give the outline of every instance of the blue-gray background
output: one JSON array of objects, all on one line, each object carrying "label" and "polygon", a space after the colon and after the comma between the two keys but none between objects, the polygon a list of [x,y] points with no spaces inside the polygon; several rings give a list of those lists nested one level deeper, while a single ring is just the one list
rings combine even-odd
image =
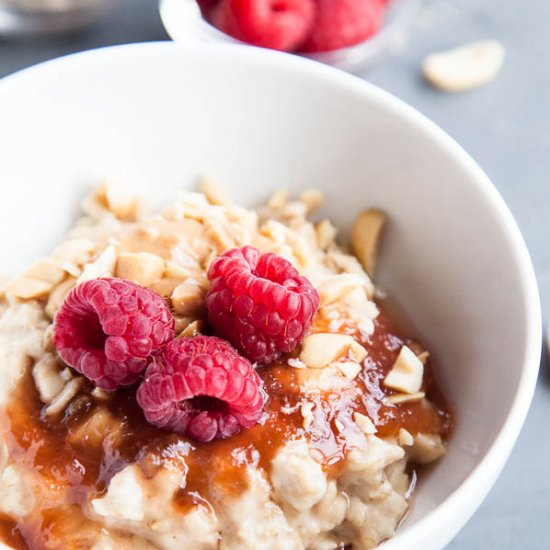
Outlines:
[{"label": "blue-gray background", "polygon": [[[550,317],[550,0],[430,0],[412,28],[407,48],[400,55],[386,61],[364,75],[367,79],[398,96],[431,118],[459,142],[483,167],[505,198],[516,218],[528,244],[536,269],[540,287],[545,327]],[[545,358],[530,414],[510,460],[494,489],[471,521],[448,547],[454,550],[470,550],[496,548],[529,550],[550,549],[549,525],[550,513],[550,372]],[[108,16],[87,31],[68,37],[28,42],[0,42],[0,77],[24,67],[71,52],[120,43],[167,39],[159,18],[156,0],[118,0],[118,4]],[[424,83],[419,73],[420,62],[425,54],[473,40],[495,37],[504,43],[507,53],[505,65],[497,80],[484,88],[464,94],[450,95],[433,90]]]}]

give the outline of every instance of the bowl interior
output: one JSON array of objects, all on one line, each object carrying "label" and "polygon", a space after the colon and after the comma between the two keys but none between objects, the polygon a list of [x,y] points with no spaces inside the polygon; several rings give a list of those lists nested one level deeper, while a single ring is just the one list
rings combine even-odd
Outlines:
[{"label": "bowl interior", "polygon": [[[110,176],[124,181],[157,202],[165,202],[201,174],[210,174],[222,181],[236,202],[253,206],[282,185],[294,192],[313,186],[324,190],[328,199],[322,213],[333,217],[344,239],[356,213],[368,206],[379,206],[389,213],[390,221],[380,261],[379,283],[394,295],[435,357],[439,377],[456,409],[456,426],[447,457],[426,476],[399,540],[399,548],[438,547],[468,518],[488,489],[513,443],[527,407],[537,366],[523,366],[537,344],[532,274],[522,243],[504,205],[474,163],[450,139],[415,112],[383,92],[349,76],[297,58],[248,48],[190,48],[163,43],[97,51],[44,65],[0,82],[0,220],[0,270],[15,273],[35,258],[49,252],[77,214],[78,201],[89,187]],[[480,494],[470,497],[463,491],[455,507],[454,527],[437,524],[409,536],[415,525],[461,486],[492,446],[502,458],[486,464]],[[515,425],[501,432],[513,407]],[[515,401],[521,389],[523,403]]]}]

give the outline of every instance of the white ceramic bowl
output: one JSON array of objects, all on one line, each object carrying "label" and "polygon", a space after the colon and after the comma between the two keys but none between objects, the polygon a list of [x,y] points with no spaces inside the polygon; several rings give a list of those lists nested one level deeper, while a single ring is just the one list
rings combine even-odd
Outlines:
[{"label": "white ceramic bowl", "polygon": [[501,197],[475,162],[434,124],[394,97],[354,77],[297,57],[251,48],[213,46],[194,48],[168,44],[147,44],[112,48],[72,56],[27,70],[0,83],[0,266],[11,273],[52,248],[76,214],[77,202],[87,188],[108,175],[123,179],[158,201],[166,200],[201,173],[212,173],[225,183],[235,200],[251,206],[282,185],[296,192],[311,185],[323,189],[329,198],[325,210],[346,231],[357,212],[368,205],[377,205],[390,213],[391,220],[381,259],[379,283],[391,290],[413,320],[437,361],[441,379],[456,410],[456,428],[446,457],[427,475],[414,500],[412,511],[396,537],[384,545],[385,550],[440,549],[455,535],[485,497],[507,459],[529,407],[537,373],[542,338],[537,289],[529,256],[517,227]]}]

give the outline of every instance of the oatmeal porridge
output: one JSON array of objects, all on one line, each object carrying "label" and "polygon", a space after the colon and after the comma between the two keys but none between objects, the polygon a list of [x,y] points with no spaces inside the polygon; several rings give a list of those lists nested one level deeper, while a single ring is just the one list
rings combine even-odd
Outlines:
[{"label": "oatmeal porridge", "polygon": [[337,230],[328,219],[313,223],[307,217],[323,201],[320,193],[308,190],[295,200],[280,191],[256,211],[231,205],[217,188],[207,182],[201,193],[184,192],[173,205],[157,213],[145,212],[140,200],[117,185],[105,184],[83,201],[84,215],[50,256],[38,260],[23,274],[2,282],[0,313],[0,541],[12,549],[293,549],[372,548],[393,535],[409,506],[418,468],[442,458],[452,421],[446,402],[434,383],[428,350],[400,332],[385,312],[372,280],[384,214],[372,209],[359,215],[352,233],[353,254],[336,244]]}]

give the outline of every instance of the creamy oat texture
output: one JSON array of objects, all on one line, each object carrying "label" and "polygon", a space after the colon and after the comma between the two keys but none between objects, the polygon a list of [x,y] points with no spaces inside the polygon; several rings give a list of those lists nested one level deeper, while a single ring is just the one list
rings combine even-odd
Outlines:
[{"label": "creamy oat texture", "polygon": [[[301,400],[279,414],[299,414],[303,425],[276,450],[268,469],[249,462],[245,469],[247,481],[242,491],[224,493],[217,485],[210,488],[211,501],[184,508],[174,505],[174,495],[186,488],[188,469],[186,452],[177,453],[179,442],[171,446],[172,452],[157,456],[153,473],[132,462],[110,473],[102,490],[77,497],[61,482],[54,482],[14,450],[9,421],[3,418],[0,454],[0,515],[26,528],[20,531],[28,540],[30,529],[40,530],[35,518],[56,506],[67,511],[51,548],[136,549],[282,549],[332,549],[348,543],[359,549],[372,548],[393,535],[408,506],[412,480],[406,472],[407,462],[430,463],[442,456],[445,450],[439,433],[411,433],[403,428],[390,436],[378,436],[376,421],[364,411],[333,420],[336,436],[347,440],[345,453],[336,471],[325,468],[312,445],[320,414],[319,395],[360,392],[356,383],[367,351],[354,334],[368,338],[374,331],[378,308],[373,300],[374,286],[358,261],[335,245],[336,230],[327,219],[313,225],[305,217],[323,199],[317,192],[306,192],[298,200],[289,200],[285,193],[276,193],[266,206],[254,211],[228,205],[219,190],[207,184],[203,193],[184,192],[174,204],[160,213],[142,213],[139,200],[116,185],[104,185],[83,202],[85,214],[50,257],[39,260],[26,273],[3,283],[0,324],[0,409],[6,409],[29,369],[32,374],[32,388],[42,403],[41,418],[50,423],[66,419],[83,399],[98,405],[94,411],[70,436],[95,450],[117,434],[117,423],[103,404],[115,398],[92,387],[58,359],[51,342],[51,322],[66,293],[78,282],[102,276],[120,276],[150,287],[170,300],[179,335],[188,336],[201,332],[208,263],[222,251],[247,244],[284,256],[315,284],[321,296],[323,324],[316,324],[298,354],[288,359],[286,367],[299,373]],[[419,402],[428,410],[431,406],[421,389],[426,354],[415,353],[404,345],[386,383],[395,403]],[[75,517],[72,511],[76,501],[80,509]]]}]

